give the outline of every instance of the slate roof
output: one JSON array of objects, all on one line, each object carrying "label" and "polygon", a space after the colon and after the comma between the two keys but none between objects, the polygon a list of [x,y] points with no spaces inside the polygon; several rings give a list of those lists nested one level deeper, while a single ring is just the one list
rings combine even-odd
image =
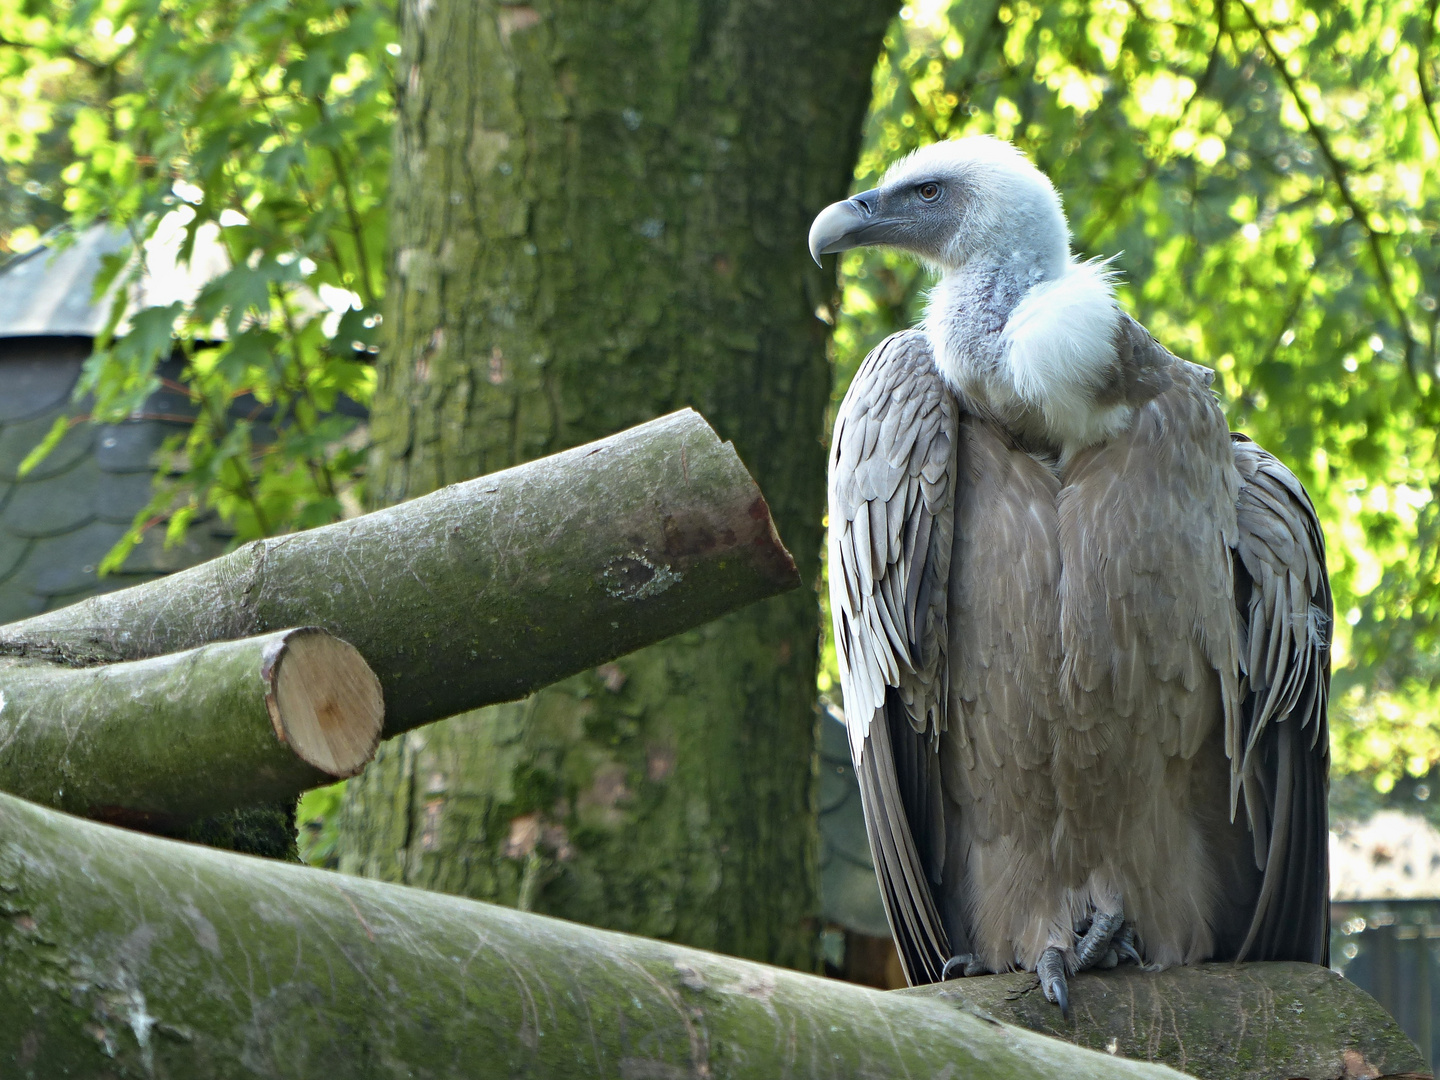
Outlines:
[{"label": "slate roof", "polygon": [[[98,593],[136,584],[223,553],[228,537],[217,520],[195,526],[182,544],[165,551],[162,529],[147,535],[119,571],[100,580],[95,569],[150,497],[154,455],[165,436],[182,428],[157,416],[184,416],[190,409],[183,397],[162,389],[153,395],[138,418],[114,425],[76,424],[56,448],[30,475],[18,477],[18,465],[49,429],[55,417],[76,411],[69,398],[92,344],[88,336],[0,339],[0,623],[14,621]],[[0,296],[8,275],[0,272]]]},{"label": "slate roof", "polygon": [[[94,338],[105,324],[110,311],[109,300],[93,301],[93,287],[105,256],[122,250],[127,240],[123,230],[99,223],[74,236],[66,247],[47,236],[47,241],[0,266],[0,338],[45,336]],[[177,262],[183,238],[184,218],[173,214],[162,221],[154,236],[144,244],[144,272],[131,288],[127,316],[138,309],[193,299],[205,282],[226,271],[229,261],[215,225],[201,226],[189,262]]]},{"label": "slate roof", "polygon": [[[70,246],[56,252],[44,243],[11,260],[0,269],[0,337],[51,336],[95,336],[103,326],[107,315],[104,304],[91,303],[92,290],[103,256],[117,252],[125,243],[125,233],[98,225],[80,234]],[[0,383],[0,401],[7,389]]]}]

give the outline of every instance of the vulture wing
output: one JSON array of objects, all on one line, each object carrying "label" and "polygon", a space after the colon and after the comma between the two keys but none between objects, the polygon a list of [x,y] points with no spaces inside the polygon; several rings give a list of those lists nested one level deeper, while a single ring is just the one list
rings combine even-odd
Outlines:
[{"label": "vulture wing", "polygon": [[936,741],[947,725],[946,607],[954,524],[954,470],[958,407],[934,366],[928,339],[914,329],[891,336],[866,357],[838,412],[831,450],[829,501],[830,590],[834,631],[852,752],[859,781],[872,854],[900,958],[912,983],[937,981],[950,949],[931,889],[943,860],[944,832]]},{"label": "vulture wing", "polygon": [[1263,876],[1251,922],[1237,959],[1328,962],[1329,912],[1327,848],[1328,736],[1326,719],[1330,670],[1329,653],[1333,608],[1325,565],[1324,540],[1314,507],[1297,479],[1278,460],[1243,435],[1231,433],[1241,485],[1237,506],[1239,534],[1233,557],[1236,601],[1241,629],[1242,707],[1226,734],[1232,773],[1232,805],[1242,792]]}]

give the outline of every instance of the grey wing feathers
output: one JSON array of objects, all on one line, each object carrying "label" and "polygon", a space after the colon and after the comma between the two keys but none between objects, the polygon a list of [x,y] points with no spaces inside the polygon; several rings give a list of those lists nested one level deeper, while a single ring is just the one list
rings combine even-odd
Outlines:
[{"label": "grey wing feathers", "polygon": [[831,452],[829,503],[830,588],[835,641],[850,736],[876,869],[902,962],[911,981],[936,981],[949,951],[929,883],[937,876],[944,844],[937,757],[930,749],[947,724],[946,601],[954,523],[954,465],[958,406],[934,366],[927,338],[916,330],[890,336],[865,359],[838,413]]},{"label": "grey wing feathers", "polygon": [[1241,793],[1256,845],[1255,855],[1264,875],[1249,931],[1236,959],[1327,962],[1329,930],[1327,851],[1328,734],[1326,717],[1329,687],[1332,604],[1325,564],[1323,535],[1312,504],[1297,479],[1271,455],[1242,435],[1232,434],[1241,487],[1237,507],[1239,533],[1234,555],[1236,600],[1241,630],[1242,703],[1226,739],[1233,779],[1232,802]]}]

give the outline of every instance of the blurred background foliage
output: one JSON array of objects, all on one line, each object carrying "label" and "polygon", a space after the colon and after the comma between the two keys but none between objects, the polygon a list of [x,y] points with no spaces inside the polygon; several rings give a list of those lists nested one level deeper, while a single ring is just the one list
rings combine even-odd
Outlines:
[{"label": "blurred background foliage", "polygon": [[[0,0],[0,253],[22,253],[43,239],[54,247],[98,221],[125,232],[129,244],[105,263],[96,292],[111,296],[110,321],[76,387],[77,419],[113,422],[138,412],[162,381],[161,364],[180,359],[175,388],[188,396],[194,419],[167,442],[154,496],[101,570],[117,566],[145,528],[164,526],[177,540],[197,515],[216,510],[235,530],[237,542],[327,522],[342,515],[363,458],[363,447],[346,438],[356,421],[333,411],[340,393],[364,404],[374,382],[369,362],[383,289],[386,185],[392,117],[393,12],[385,4],[276,0]],[[202,252],[224,271],[198,289],[143,296],[142,277],[158,261],[187,261]],[[25,464],[32,468],[66,430],[63,418]]]},{"label": "blurred background foliage", "polygon": [[[1122,301],[1171,351],[1212,368],[1233,427],[1250,434],[1291,466],[1312,494],[1325,526],[1337,614],[1332,739],[1336,771],[1362,774],[1382,791],[1440,765],[1440,506],[1440,389],[1436,386],[1440,189],[1440,104],[1437,100],[1436,0],[1296,2],[1288,0],[1065,0],[1048,4],[1019,0],[919,0],[904,7],[881,56],[855,190],[875,186],[889,162],[920,144],[960,135],[990,133],[1015,142],[1054,180],[1065,201],[1078,255],[1112,257],[1123,274]],[[862,357],[883,336],[915,321],[924,302],[927,278],[903,257],[863,248],[843,256],[834,348],[837,404]],[[833,652],[827,647],[822,689],[836,685]]]},{"label": "blurred background foliage", "polygon": [[[855,190],[872,186],[893,159],[925,141],[987,132],[1015,141],[1056,181],[1069,211],[1078,253],[1116,257],[1125,305],[1178,354],[1212,368],[1232,422],[1284,458],[1312,492],[1325,524],[1338,611],[1333,736],[1336,767],[1386,789],[1440,766],[1440,504],[1440,390],[1436,387],[1440,128],[1435,41],[1438,1],[1140,0],[918,0],[902,9],[879,60]],[[135,530],[165,522],[177,536],[196,512],[215,507],[243,539],[332,520],[359,474],[363,448],[328,411],[338,392],[366,401],[383,271],[395,29],[389,5],[289,0],[0,0],[0,254],[23,251],[49,229],[105,219],[130,231],[137,252],[162,229],[183,230],[185,251],[208,231],[228,249],[232,269],[194,298],[144,312],[101,340],[80,388],[96,418],[123,417],[153,390],[174,329],[200,419],[172,448],[175,461]],[[919,317],[928,280],[904,258],[864,249],[843,257],[839,310],[819,313],[834,325],[835,403],[869,347]],[[257,445],[248,419],[228,406],[248,393],[275,410],[281,438]],[[122,287],[140,260],[117,258],[108,272]],[[821,691],[835,689],[833,652],[827,646]],[[316,826],[310,839],[320,860],[327,842]]]}]

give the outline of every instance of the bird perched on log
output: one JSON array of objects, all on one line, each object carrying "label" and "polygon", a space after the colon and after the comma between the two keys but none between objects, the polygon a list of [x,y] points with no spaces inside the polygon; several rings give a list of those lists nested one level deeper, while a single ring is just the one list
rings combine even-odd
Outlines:
[{"label": "bird perched on log", "polygon": [[1171,355],[1117,305],[1107,264],[1073,258],[1061,202],[1050,181],[1010,144],[983,136],[930,145],[892,166],[879,187],[825,208],[808,236],[813,257],[870,244],[908,251],[939,274],[922,325],[886,338],[862,364],[837,414],[829,472],[829,584],[845,709],[875,867],[902,965],[911,984],[1013,969],[1036,971],[1046,997],[1068,1013],[1067,974],[1126,961],[1161,967],[1210,959],[1285,959],[1324,963],[1328,953],[1327,707],[1332,610],[1320,523],[1302,485],[1275,457],[1229,427],[1210,387],[1212,372]]}]

